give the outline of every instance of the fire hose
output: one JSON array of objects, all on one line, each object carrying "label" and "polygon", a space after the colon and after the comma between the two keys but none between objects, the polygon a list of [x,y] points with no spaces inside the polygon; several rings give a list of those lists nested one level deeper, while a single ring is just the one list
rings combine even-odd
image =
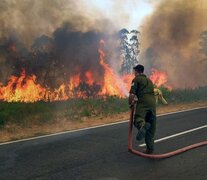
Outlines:
[{"label": "fire hose", "polygon": [[128,135],[128,151],[134,154],[145,158],[156,159],[162,159],[171,157],[177,155],[192,149],[207,145],[207,141],[205,141],[190,145],[173,151],[167,153],[161,154],[147,154],[140,151],[136,150],[133,148],[132,137],[132,131],[133,127],[134,115],[136,107],[136,102],[132,108],[131,107],[130,116],[129,124]]}]

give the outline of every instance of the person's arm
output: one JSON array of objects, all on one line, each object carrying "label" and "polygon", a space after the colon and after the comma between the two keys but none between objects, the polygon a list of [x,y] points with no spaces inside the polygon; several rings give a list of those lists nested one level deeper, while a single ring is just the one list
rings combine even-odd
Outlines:
[{"label": "person's arm", "polygon": [[168,105],[168,103],[164,98],[162,94],[160,98],[161,100],[161,101],[164,105]]},{"label": "person's arm", "polygon": [[168,105],[168,103],[164,98],[161,90],[160,89],[156,89],[158,90],[158,96],[159,100],[163,103],[161,104]]},{"label": "person's arm", "polygon": [[136,79],[133,79],[131,84],[131,88],[129,92],[131,94],[136,94],[137,90],[137,86],[138,86],[136,81],[134,80]]},{"label": "person's arm", "polygon": [[131,88],[129,92],[129,95],[128,102],[130,106],[133,106],[135,102],[137,99],[136,95],[137,89],[137,83],[134,78],[131,84]]}]

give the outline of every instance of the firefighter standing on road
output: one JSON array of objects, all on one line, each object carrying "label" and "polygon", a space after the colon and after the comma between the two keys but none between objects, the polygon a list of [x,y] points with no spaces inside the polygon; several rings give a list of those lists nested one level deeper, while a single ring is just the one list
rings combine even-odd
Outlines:
[{"label": "firefighter standing on road", "polygon": [[138,132],[136,138],[139,141],[145,138],[146,148],[147,146],[146,153],[148,154],[152,154],[154,150],[154,138],[156,127],[156,102],[154,94],[154,87],[152,82],[149,78],[148,79],[144,73],[144,66],[140,65],[138,65],[134,67],[135,77],[132,82],[131,88],[129,94],[130,92],[129,99],[129,103],[131,106],[135,98],[138,98],[136,105],[135,113],[134,118],[134,125],[138,130]]}]

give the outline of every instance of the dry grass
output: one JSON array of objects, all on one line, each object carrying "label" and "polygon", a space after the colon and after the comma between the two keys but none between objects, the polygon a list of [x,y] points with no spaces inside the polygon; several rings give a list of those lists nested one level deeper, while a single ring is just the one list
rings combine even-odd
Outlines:
[{"label": "dry grass", "polygon": [[[107,116],[91,117],[83,117],[78,121],[68,120],[66,117],[58,118],[62,116],[57,116],[57,118],[57,119],[53,121],[48,123],[39,124],[28,124],[27,126],[23,126],[16,124],[9,124],[5,125],[5,127],[0,130],[0,142],[2,142],[14,140],[31,137],[37,136],[54,133],[58,132],[71,130],[100,125],[115,122],[117,122],[129,119],[129,112],[123,112],[125,113],[121,113],[114,115]],[[187,109],[198,107],[205,106],[207,105],[207,102],[194,102],[190,103],[180,103],[175,105],[171,104],[167,106],[159,106],[157,110],[157,114],[161,114],[164,113],[177,111]]]}]

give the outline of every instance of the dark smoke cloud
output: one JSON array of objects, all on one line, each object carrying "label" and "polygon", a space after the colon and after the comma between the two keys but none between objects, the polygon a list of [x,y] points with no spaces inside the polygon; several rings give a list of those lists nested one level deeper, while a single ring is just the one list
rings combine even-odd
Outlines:
[{"label": "dark smoke cloud", "polygon": [[103,76],[103,70],[99,62],[99,54],[98,50],[100,45],[100,41],[104,36],[104,34],[102,33],[91,31],[83,33],[81,32],[73,31],[73,30],[69,24],[66,24],[62,27],[57,29],[54,33],[54,44],[57,49],[58,55],[60,58],[58,63],[63,65],[65,72],[64,72],[67,78],[74,74],[80,72],[82,73],[82,76],[84,76],[84,73],[90,70],[96,76],[94,77],[99,77],[98,75],[102,74]]},{"label": "dark smoke cloud", "polygon": [[154,67],[160,70],[167,72],[168,76],[169,82],[173,87],[180,88],[195,87],[207,85],[207,65],[205,62],[201,62],[202,55],[199,51],[200,47],[199,48],[200,34],[205,30],[207,30],[207,2],[204,0],[195,1],[193,0],[174,0],[170,1],[164,0],[160,4],[156,6],[156,9],[152,15],[146,19],[141,30],[141,34],[142,42],[141,46],[142,50],[142,62],[146,65],[147,69]]},{"label": "dark smoke cloud", "polygon": [[106,18],[103,14],[99,12],[95,12],[95,14],[91,14],[91,12],[83,5],[87,3],[80,0],[75,1],[71,0],[20,0],[0,0],[0,39],[9,37],[12,35],[19,37],[23,43],[29,46],[33,41],[37,37],[43,34],[50,35],[59,27],[66,22],[70,22],[74,30],[82,32],[93,31],[113,31],[114,27],[113,23]]},{"label": "dark smoke cloud", "polygon": [[[0,55],[1,53],[0,61],[2,65],[0,69],[0,82],[6,83],[9,76],[14,75],[19,76],[24,68],[28,75],[35,74],[37,78],[37,81],[45,87],[48,87],[53,89],[59,87],[63,83],[68,83],[70,77],[75,76],[80,74],[81,81],[86,83],[87,79],[86,73],[90,71],[93,75],[94,83],[102,84],[104,76],[104,70],[100,63],[99,54],[100,40],[103,39],[107,42],[107,49],[105,48],[106,53],[109,54],[114,50],[114,44],[112,39],[117,40],[115,35],[96,31],[81,32],[76,30],[72,24],[68,22],[56,29],[51,36],[42,35],[34,39],[31,46],[28,48],[22,43],[20,39],[15,36],[11,36],[1,41],[0,42]],[[109,55],[106,59],[110,59]]]},{"label": "dark smoke cloud", "polygon": [[[115,27],[109,19],[105,18],[103,14],[96,12],[98,16],[90,16],[90,12],[83,5],[80,0],[76,1],[60,0],[36,0],[38,1],[28,0],[19,1],[17,0],[2,0],[0,3],[0,62],[1,66],[0,71],[0,82],[6,83],[8,79],[11,75],[19,76],[23,68],[26,69],[27,74],[35,74],[39,83],[54,89],[64,82],[68,82],[69,77],[80,73],[82,81],[86,80],[85,73],[90,70],[93,73],[95,81],[99,82],[103,81],[103,69],[99,63],[99,54],[98,50],[100,45],[99,43],[102,38],[106,40],[114,36],[109,34],[114,31]],[[110,50],[113,43],[109,43],[107,48]]]}]

